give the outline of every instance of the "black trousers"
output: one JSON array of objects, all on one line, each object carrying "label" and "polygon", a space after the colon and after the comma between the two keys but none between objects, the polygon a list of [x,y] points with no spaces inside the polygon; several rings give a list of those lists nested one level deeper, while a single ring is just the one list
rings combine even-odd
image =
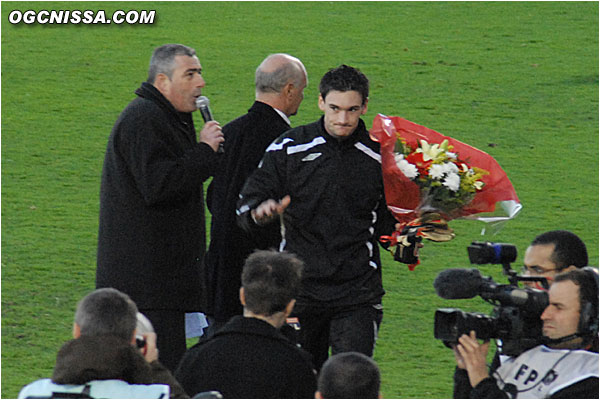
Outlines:
[{"label": "black trousers", "polygon": [[174,373],[187,348],[185,330],[185,312],[176,310],[138,310],[143,314],[151,321],[157,336],[157,347],[159,351],[159,361],[167,368]]},{"label": "black trousers", "polygon": [[318,371],[329,356],[329,347],[332,355],[344,352],[353,351],[372,357],[379,329],[383,315],[382,305],[363,305],[347,307],[323,307],[297,304],[291,316],[298,318],[300,323],[299,342],[302,348],[313,356],[313,364]]}]

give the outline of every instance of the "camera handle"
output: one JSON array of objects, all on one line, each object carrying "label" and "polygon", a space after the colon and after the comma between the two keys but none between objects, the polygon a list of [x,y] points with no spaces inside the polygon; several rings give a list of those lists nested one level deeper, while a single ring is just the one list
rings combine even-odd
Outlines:
[{"label": "camera handle", "polygon": [[502,263],[504,275],[508,276],[508,279],[511,285],[518,286],[518,282],[539,282],[544,289],[548,290],[549,284],[545,277],[535,277],[519,276],[515,271],[511,269],[510,263]]},{"label": "camera handle", "polygon": [[508,276],[508,279],[511,285],[517,286],[517,284],[519,280],[519,278],[516,271],[512,270],[510,263],[502,263],[504,275]]}]

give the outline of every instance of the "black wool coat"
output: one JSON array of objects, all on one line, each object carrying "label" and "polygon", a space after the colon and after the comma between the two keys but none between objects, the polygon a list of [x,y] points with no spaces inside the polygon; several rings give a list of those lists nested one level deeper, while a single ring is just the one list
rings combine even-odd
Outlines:
[{"label": "black wool coat", "polygon": [[146,82],[136,91],[137,97],[123,111],[116,122],[109,138],[101,177],[96,287],[113,287],[129,295],[140,309],[166,309],[184,311],[199,311],[201,295],[200,267],[206,246],[203,189],[202,182],[212,175],[218,163],[218,154],[207,144],[197,142],[191,113],[178,113],[167,99],[152,85]]},{"label": "black wool coat", "polygon": [[193,396],[200,392],[217,390],[226,398],[314,398],[316,387],[316,376],[307,354],[281,334],[275,327],[260,319],[235,316],[210,339],[187,350],[176,372],[175,377],[189,395]]},{"label": "black wool coat", "polygon": [[242,314],[242,308],[239,301],[240,276],[245,259],[256,249],[278,248],[281,239],[279,222],[257,229],[251,235],[239,227],[236,221],[236,204],[239,198],[239,194],[247,178],[257,167],[267,147],[279,136],[290,128],[286,121],[269,105],[256,101],[246,114],[225,125],[223,131],[225,137],[224,150],[219,169],[216,173],[208,190],[207,199],[208,207],[212,215],[210,243],[205,263],[206,305],[205,312],[221,322],[227,322],[232,316]]}]

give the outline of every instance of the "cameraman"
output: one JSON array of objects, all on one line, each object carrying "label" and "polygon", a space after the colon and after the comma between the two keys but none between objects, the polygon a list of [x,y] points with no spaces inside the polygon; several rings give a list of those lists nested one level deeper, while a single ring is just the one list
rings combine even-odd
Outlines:
[{"label": "cameraman", "polygon": [[549,291],[549,304],[541,316],[543,323],[543,344],[526,351],[517,357],[502,357],[501,365],[487,374],[486,357],[490,342],[479,344],[474,331],[461,336],[454,350],[457,366],[454,378],[454,398],[598,398],[598,274],[593,268],[584,268],[557,275]]},{"label": "cameraman", "polygon": [[[522,275],[532,277],[544,277],[550,285],[556,275],[573,270],[577,268],[582,268],[588,265],[588,256],[586,247],[583,241],[576,235],[570,231],[562,230],[555,230],[543,233],[537,236],[531,243],[524,255]],[[540,286],[538,282],[531,282],[525,285],[546,290]]]}]

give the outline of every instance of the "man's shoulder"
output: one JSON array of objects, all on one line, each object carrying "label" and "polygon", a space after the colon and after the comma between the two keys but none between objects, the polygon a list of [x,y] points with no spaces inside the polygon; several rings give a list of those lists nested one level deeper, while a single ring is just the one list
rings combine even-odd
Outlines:
[{"label": "man's shoulder", "polygon": [[319,126],[320,122],[316,120],[315,122],[295,127],[288,130],[282,134],[274,141],[273,145],[279,145],[277,148],[308,143],[318,137],[322,137],[322,131]]},{"label": "man's shoulder", "polygon": [[244,114],[234,119],[223,126],[223,130],[232,130],[247,126],[267,126],[275,124],[280,125],[287,126],[287,124],[280,115],[276,112],[274,108],[267,104],[259,102],[255,102],[245,115]]},{"label": "man's shoulder", "polygon": [[140,128],[150,126],[158,123],[162,124],[167,120],[165,111],[157,104],[151,100],[139,97],[131,100],[118,117],[113,128],[113,134],[124,135],[134,134],[138,133]]},{"label": "man's shoulder", "polygon": [[136,97],[130,101],[128,105],[124,108],[121,114],[121,120],[123,117],[138,118],[147,118],[152,117],[153,119],[161,115],[166,113],[158,104],[150,99],[145,98],[141,97]]},{"label": "man's shoulder", "polygon": [[231,351],[239,346],[245,346],[254,343],[257,347],[261,345],[287,353],[302,355],[302,351],[283,335],[275,328],[266,322],[255,318],[247,318],[241,316],[233,319],[212,337],[195,345],[188,350],[191,357],[200,357],[204,358],[208,353],[220,354],[225,350]]}]

